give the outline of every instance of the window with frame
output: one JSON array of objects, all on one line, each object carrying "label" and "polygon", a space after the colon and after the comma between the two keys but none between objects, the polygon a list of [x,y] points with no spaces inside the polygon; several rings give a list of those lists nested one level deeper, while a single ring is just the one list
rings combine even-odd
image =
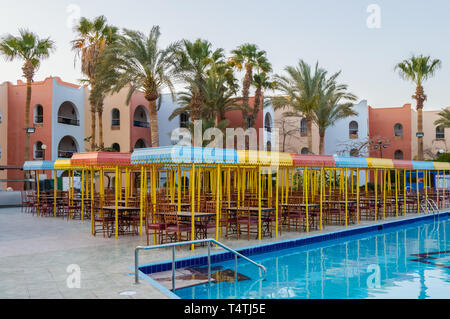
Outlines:
[{"label": "window with frame", "polygon": [[436,139],[443,139],[445,138],[445,134],[444,127],[442,126],[437,126],[436,129]]}]

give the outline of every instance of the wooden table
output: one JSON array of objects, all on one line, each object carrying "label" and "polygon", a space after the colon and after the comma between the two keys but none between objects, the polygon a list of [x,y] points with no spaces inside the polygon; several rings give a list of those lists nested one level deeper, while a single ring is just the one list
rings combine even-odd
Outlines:
[{"label": "wooden table", "polygon": [[[116,236],[117,236],[119,232],[125,233],[123,225],[124,226],[121,222],[127,221],[123,219],[123,215],[123,214],[129,212],[135,213],[136,212],[140,212],[140,207],[130,207],[118,206],[117,209],[118,213],[122,216],[115,216],[117,221],[116,224],[115,228],[116,232]],[[114,206],[104,206],[100,208],[104,211],[110,212],[114,212],[114,216],[115,215],[116,207]],[[125,226],[129,226],[130,219],[129,221],[128,219],[128,225]]]},{"label": "wooden table", "polygon": [[162,215],[166,214],[171,215],[175,215],[182,220],[187,221],[189,225],[192,225],[192,222],[194,222],[195,234],[194,233],[195,239],[203,239],[207,238],[208,224],[211,219],[216,216],[216,213],[196,212],[193,213],[189,211],[180,211],[176,212],[158,212],[155,214]]},{"label": "wooden table", "polygon": [[[271,226],[271,213],[277,210],[273,207],[261,207],[261,214],[264,214],[264,216],[261,216],[261,236],[269,235],[271,236],[272,235]],[[230,218],[233,219],[233,217],[237,216],[237,212],[248,212],[253,215],[259,214],[259,207],[247,207],[243,206],[239,207],[234,206],[232,207],[225,207],[225,208],[229,214],[230,213],[234,216]],[[256,232],[257,236],[256,239],[258,239],[258,236],[259,232]]]}]

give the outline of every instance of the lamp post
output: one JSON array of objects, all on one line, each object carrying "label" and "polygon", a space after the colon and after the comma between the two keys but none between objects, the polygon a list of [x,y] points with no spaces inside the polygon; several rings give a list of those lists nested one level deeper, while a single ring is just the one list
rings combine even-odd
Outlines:
[{"label": "lamp post", "polygon": [[41,148],[43,152],[42,158],[43,158],[44,161],[45,159],[45,151],[47,147],[46,144],[42,144]]},{"label": "lamp post", "polygon": [[378,149],[380,153],[380,158],[383,158],[383,152],[382,154],[383,149],[387,149],[390,144],[390,141],[388,140],[384,140],[384,141],[381,139],[376,140],[378,141],[370,141],[369,143],[372,148],[372,149],[376,150]]}]

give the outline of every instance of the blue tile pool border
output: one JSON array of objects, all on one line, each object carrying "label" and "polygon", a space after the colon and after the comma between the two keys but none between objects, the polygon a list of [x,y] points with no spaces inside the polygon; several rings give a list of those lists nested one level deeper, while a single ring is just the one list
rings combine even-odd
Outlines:
[{"label": "blue tile pool border", "polygon": [[[360,234],[374,232],[409,224],[416,223],[431,219],[443,217],[448,217],[449,212],[442,212],[440,213],[423,215],[410,217],[405,219],[392,221],[375,223],[371,225],[361,226],[357,226],[350,229],[345,229],[328,233],[314,235],[291,239],[275,242],[254,245],[235,249],[240,253],[248,257],[259,254],[290,248],[304,246],[338,239]],[[172,260],[144,264],[139,266],[139,277],[144,279],[170,298],[180,299],[178,296],[149,277],[149,274],[172,270]],[[175,263],[176,269],[194,266],[206,266],[208,256],[206,254],[193,257],[186,257],[177,259]],[[231,252],[224,251],[211,253],[211,263],[215,263],[231,260],[235,257]]]}]

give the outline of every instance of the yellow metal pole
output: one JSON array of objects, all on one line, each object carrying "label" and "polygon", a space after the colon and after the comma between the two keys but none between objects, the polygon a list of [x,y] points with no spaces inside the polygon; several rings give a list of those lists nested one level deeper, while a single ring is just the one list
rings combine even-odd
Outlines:
[{"label": "yellow metal pole", "polygon": [[54,170],[54,217],[56,217],[57,209],[57,172],[58,171]]},{"label": "yellow metal pole", "polygon": [[347,167],[345,170],[345,177],[344,181],[345,185],[344,184],[345,190],[345,226],[349,225],[348,224],[348,188],[347,190],[348,186],[347,176],[348,172]]},{"label": "yellow metal pole", "polygon": [[436,194],[437,204],[438,210],[439,208],[439,180],[440,178],[439,171],[438,169],[437,174],[435,178],[435,188],[434,186]]},{"label": "yellow metal pole", "polygon": [[374,186],[375,204],[375,221],[377,221],[378,205],[378,173],[377,169],[374,169]]},{"label": "yellow metal pole", "polygon": [[[195,165],[193,162],[191,170],[191,189],[192,187],[191,194],[191,240],[194,240],[195,236],[195,210]],[[194,250],[194,244],[191,244],[191,250]]]},{"label": "yellow metal pole", "polygon": [[276,172],[276,183],[275,198],[276,196],[275,205],[275,227],[276,225],[275,233],[275,237],[278,237],[278,218],[279,210],[278,212],[279,207],[278,203],[279,187],[279,168],[277,165]]},{"label": "yellow metal pole", "polygon": [[360,202],[360,197],[359,199],[360,194],[359,179],[360,172],[358,167],[356,170],[356,183],[357,181],[356,190],[356,198],[357,202],[356,213],[356,218],[357,224],[359,224]]},{"label": "yellow metal pole", "polygon": [[321,167],[320,176],[320,219],[319,226],[321,231],[322,229],[322,225],[323,207],[323,195],[324,197],[323,191],[324,171],[323,167]]},{"label": "yellow metal pole", "polygon": [[398,179],[397,170],[395,170],[395,192],[396,208],[396,217],[398,217],[398,184],[399,180]]},{"label": "yellow metal pole", "polygon": [[406,215],[406,169],[403,170],[404,176],[404,180],[403,197],[404,204],[403,207],[403,213],[405,217]]},{"label": "yellow metal pole", "polygon": [[419,201],[420,203],[419,194],[419,177],[418,170],[416,170],[416,187],[417,203],[417,211],[419,215],[420,213],[420,208]]},{"label": "yellow metal pole", "polygon": [[216,206],[216,222],[215,239],[218,240],[219,238],[219,232],[220,206],[220,186],[221,168],[219,163],[217,166],[216,188],[217,192],[216,197],[217,195]]},{"label": "yellow metal pole", "polygon": [[182,166],[178,165],[177,178],[178,176],[178,182],[177,193],[178,191],[177,198],[177,205],[178,203],[177,211],[181,211],[181,167]]},{"label": "yellow metal pole", "polygon": [[[84,187],[85,171],[83,167],[82,171],[81,182],[81,220],[84,220],[84,194],[85,196]],[[56,191],[55,193],[55,200],[56,198]]]},{"label": "yellow metal pole", "polygon": [[258,240],[261,240],[261,200],[261,179],[260,166],[258,166],[257,169],[258,169],[257,173],[258,183]]},{"label": "yellow metal pole", "polygon": [[386,169],[383,169],[383,220],[385,219],[386,205],[386,182],[387,184],[386,177],[387,179],[386,173]]},{"label": "yellow metal pole", "polygon": [[308,171],[306,166],[304,169],[304,177],[305,181],[304,184],[306,188],[305,195],[305,205],[306,223],[306,232],[309,232],[309,216],[308,197]]},{"label": "yellow metal pole", "polygon": [[[144,195],[143,191],[144,179],[144,167],[142,166],[141,165],[140,183],[140,219],[142,219],[144,207]],[[140,228],[140,234],[142,237],[142,228]],[[149,218],[148,216],[147,218]]]},{"label": "yellow metal pole", "polygon": [[119,189],[119,176],[118,178],[119,170],[117,165],[115,168],[115,237],[118,238],[118,207]]},{"label": "yellow metal pole", "polygon": [[91,206],[90,204],[91,210],[91,233],[94,234],[94,207],[93,209],[94,203],[94,171],[92,167],[90,170],[90,181],[91,189],[90,193],[91,197]]}]

